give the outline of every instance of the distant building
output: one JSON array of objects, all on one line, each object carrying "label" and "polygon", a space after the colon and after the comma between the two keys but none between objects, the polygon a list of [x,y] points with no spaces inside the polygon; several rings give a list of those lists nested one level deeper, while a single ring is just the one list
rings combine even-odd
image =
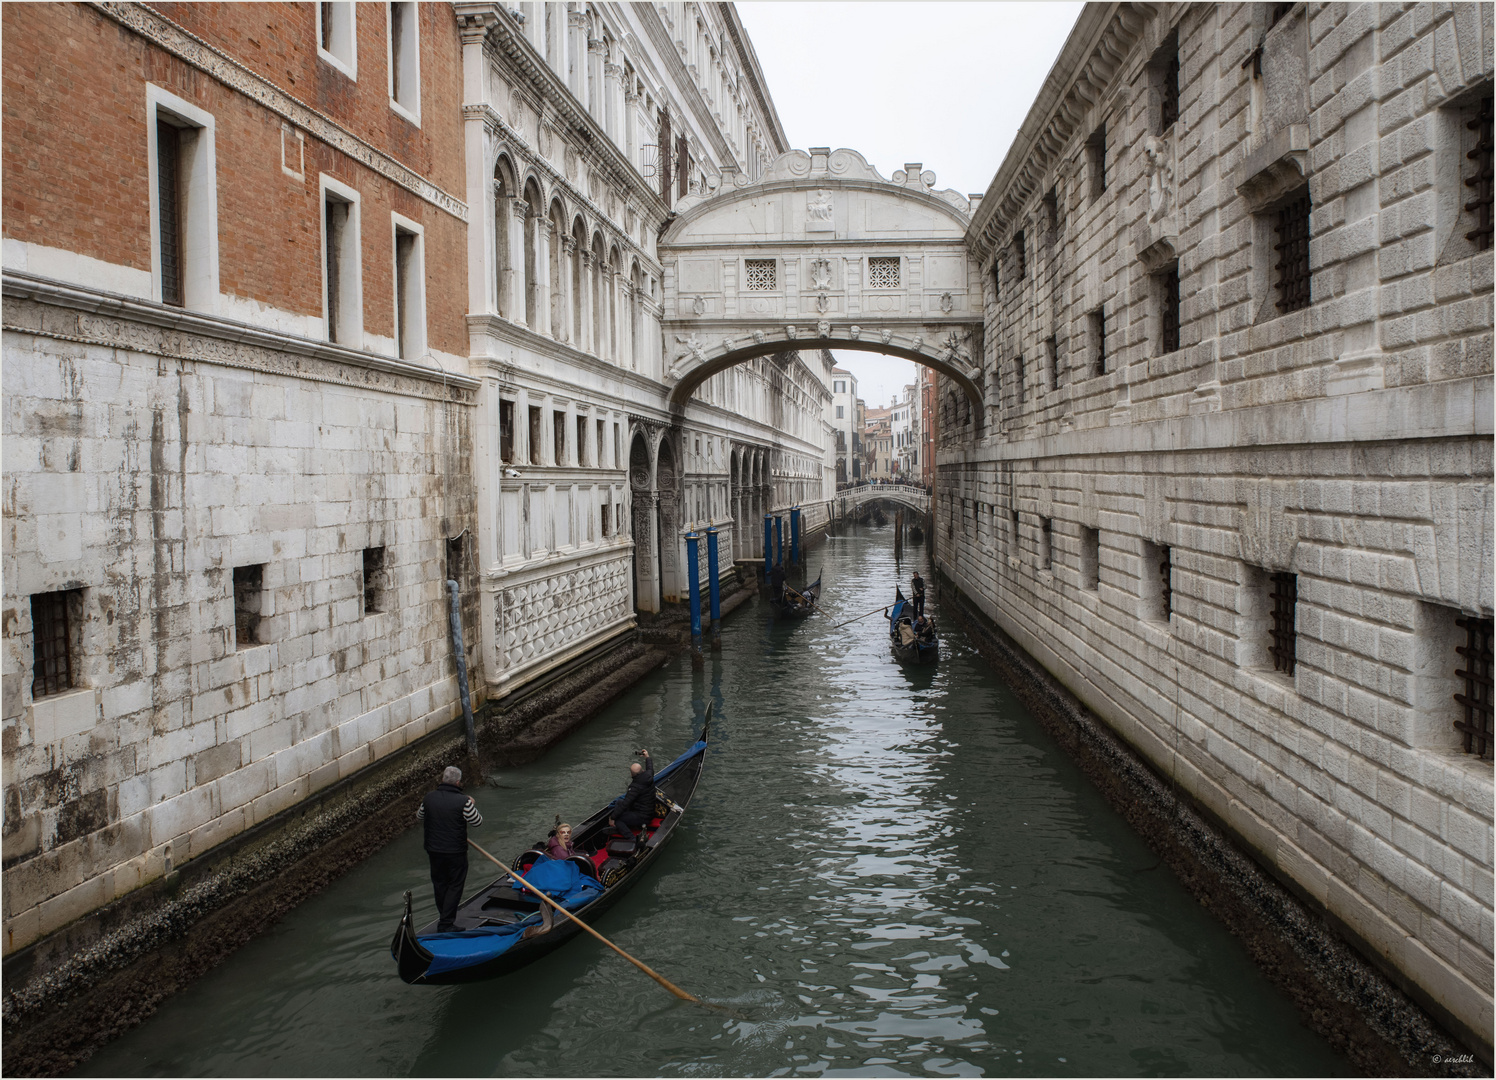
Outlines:
[{"label": "distant building", "polygon": [[921,366],[918,370],[918,377],[920,408],[920,420],[919,443],[920,448],[919,469],[920,482],[927,487],[934,485],[937,405],[937,374],[933,369]]},{"label": "distant building", "polygon": [[836,480],[838,484],[849,483],[861,477],[861,465],[856,456],[860,444],[857,389],[857,378],[852,372],[835,366],[832,370],[832,422],[836,456]]}]

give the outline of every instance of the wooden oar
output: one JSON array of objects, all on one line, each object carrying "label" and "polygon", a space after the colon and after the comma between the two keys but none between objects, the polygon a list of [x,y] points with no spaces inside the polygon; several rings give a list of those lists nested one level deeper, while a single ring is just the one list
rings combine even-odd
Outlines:
[{"label": "wooden oar", "polygon": [[582,929],[633,964],[678,998],[702,1005],[708,1004],[681,989],[640,961],[630,955],[539,890],[530,885],[522,876],[507,866],[469,838],[467,842],[543,902],[573,921]]},{"label": "wooden oar", "polygon": [[886,612],[890,605],[883,605],[847,621],[836,625],[829,629],[837,629],[849,625],[854,622],[858,621],[880,611]]}]

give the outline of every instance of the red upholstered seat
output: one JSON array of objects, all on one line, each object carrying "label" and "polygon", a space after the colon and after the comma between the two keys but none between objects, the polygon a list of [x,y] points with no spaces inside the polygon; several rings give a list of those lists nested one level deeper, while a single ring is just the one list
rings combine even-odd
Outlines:
[{"label": "red upholstered seat", "polygon": [[594,866],[600,868],[607,859],[608,854],[605,848],[596,852],[591,856]]},{"label": "red upholstered seat", "polygon": [[650,823],[649,828],[652,830],[659,828],[662,823],[663,818],[655,817]]}]

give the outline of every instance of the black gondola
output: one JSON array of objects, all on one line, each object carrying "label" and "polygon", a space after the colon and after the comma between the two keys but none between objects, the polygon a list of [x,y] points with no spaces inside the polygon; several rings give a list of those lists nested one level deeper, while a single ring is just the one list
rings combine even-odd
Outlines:
[{"label": "black gondola", "polygon": [[[548,954],[580,932],[576,922],[556,912],[551,931],[524,937],[527,928],[541,926],[540,901],[527,891],[517,891],[506,874],[492,881],[459,907],[456,932],[437,933],[435,921],[418,932],[413,927],[411,892],[404,893],[404,912],[390,947],[401,978],[410,984],[444,984],[477,981],[507,974]],[[699,781],[708,741],[710,707],[699,740],[656,775],[656,813],[634,843],[613,835],[608,822],[613,804],[606,805],[574,829],[574,845],[579,854],[561,863],[548,858],[543,839],[512,860],[511,867],[588,923],[612,906],[655,859],[684,816]],[[575,887],[562,886],[560,882],[575,882]]]},{"label": "black gondola", "polygon": [[927,627],[921,632],[916,632],[912,612],[908,601],[903,595],[901,589],[896,589],[896,600],[889,612],[891,650],[896,658],[905,663],[934,664],[939,659],[939,646],[938,635],[933,617],[926,617]]},{"label": "black gondola", "polygon": [[776,617],[785,618],[806,618],[816,610],[821,590],[821,574],[817,579],[803,590],[796,590],[785,584],[783,596],[777,600],[771,597],[770,604]]}]

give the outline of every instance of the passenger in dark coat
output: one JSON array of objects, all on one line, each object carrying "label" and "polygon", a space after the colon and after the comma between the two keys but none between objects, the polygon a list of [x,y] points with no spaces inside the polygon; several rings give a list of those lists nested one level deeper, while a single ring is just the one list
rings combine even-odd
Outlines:
[{"label": "passenger in dark coat", "polygon": [[651,819],[654,806],[654,767],[647,749],[639,751],[644,760],[642,765],[636,762],[630,766],[631,781],[626,792],[614,806],[610,824],[623,836],[632,839],[640,826]]},{"label": "passenger in dark coat", "polygon": [[481,826],[482,819],[472,798],[462,794],[462,771],[453,765],[443,771],[440,786],[426,795],[416,813],[424,828],[424,844],[429,859],[431,876],[439,917],[438,932],[451,932],[457,929],[455,921],[468,870],[467,847],[467,828]]}]

